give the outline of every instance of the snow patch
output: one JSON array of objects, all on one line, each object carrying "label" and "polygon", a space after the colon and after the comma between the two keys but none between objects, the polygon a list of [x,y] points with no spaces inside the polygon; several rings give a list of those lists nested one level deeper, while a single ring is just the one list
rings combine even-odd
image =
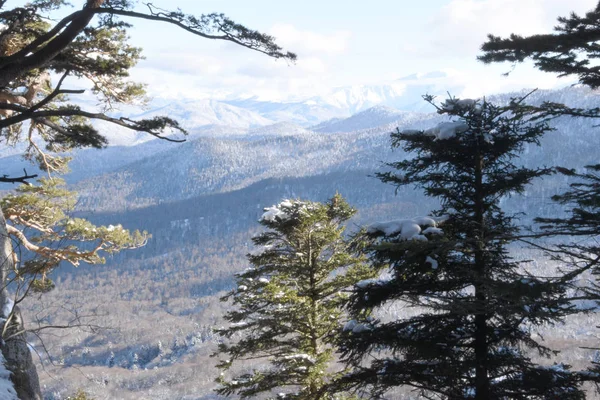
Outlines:
[{"label": "snow patch", "polygon": [[263,214],[261,218],[262,221],[274,222],[278,219],[281,220],[285,220],[289,219],[289,215],[283,211],[277,206],[270,206],[272,207],[265,208]]},{"label": "snow patch", "polygon": [[315,363],[315,361],[314,357],[304,353],[300,353],[298,354],[294,354],[288,355],[283,357],[284,360],[301,360],[306,361],[310,363]]},{"label": "snow patch", "polygon": [[429,256],[426,257],[426,262],[431,264],[431,268],[435,270],[437,269],[439,265],[437,260],[436,260]]},{"label": "snow patch", "polygon": [[423,234],[440,235],[444,234],[443,233],[443,230],[439,228],[435,227],[428,227],[422,231]]},{"label": "snow patch", "polygon": [[468,129],[468,125],[462,121],[452,121],[448,122],[443,122],[434,127],[424,131],[424,134],[435,137],[436,140],[445,140],[455,138],[458,134],[466,132]]},{"label": "snow patch", "polygon": [[478,103],[478,100],[472,99],[449,99],[442,103],[441,108],[446,111],[450,111],[450,112],[454,111],[471,110],[480,111],[481,107]]},{"label": "snow patch", "polygon": [[7,296],[5,304],[3,305],[2,312],[2,317],[4,318],[8,318],[8,317],[13,310],[14,306],[14,300],[8,297]]},{"label": "snow patch", "polygon": [[391,278],[387,279],[366,279],[358,282],[354,285],[358,288],[363,289],[367,287],[372,285],[377,286],[381,286],[386,284],[390,282]]},{"label": "snow patch", "polygon": [[6,361],[4,357],[0,351],[0,399],[5,400],[18,400],[17,394],[14,387],[13,383],[10,379],[11,373],[5,366]]},{"label": "snow patch", "polygon": [[[399,235],[401,239],[408,240],[416,240],[425,241],[428,239],[422,234],[441,234],[442,230],[438,228],[437,229],[438,221],[431,217],[418,217],[411,219],[403,219],[384,222],[377,222],[367,227],[367,232],[372,234],[380,232],[388,236]],[[423,231],[422,227],[428,227]]]},{"label": "snow patch", "polygon": [[353,333],[360,333],[365,331],[369,331],[373,329],[372,325],[365,323],[360,323],[355,320],[350,320],[344,325],[343,330],[346,331],[350,331]]}]

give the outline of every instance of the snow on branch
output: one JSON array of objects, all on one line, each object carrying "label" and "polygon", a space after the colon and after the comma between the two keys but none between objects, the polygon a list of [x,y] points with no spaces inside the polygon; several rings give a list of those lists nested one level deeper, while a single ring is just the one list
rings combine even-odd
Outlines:
[{"label": "snow on branch", "polygon": [[412,219],[402,219],[383,222],[377,222],[372,224],[367,227],[367,233],[372,234],[377,234],[381,233],[387,236],[397,236],[404,240],[414,240],[427,241],[425,234],[429,234],[438,235],[444,232],[437,226],[447,219],[443,217],[417,217]]}]

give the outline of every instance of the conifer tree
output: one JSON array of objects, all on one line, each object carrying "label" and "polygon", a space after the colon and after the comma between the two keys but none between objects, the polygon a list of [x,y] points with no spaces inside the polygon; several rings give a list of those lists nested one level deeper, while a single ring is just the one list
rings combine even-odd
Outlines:
[{"label": "conifer tree", "polygon": [[[574,180],[569,186],[568,190],[561,194],[551,197],[555,202],[565,206],[567,211],[565,217],[536,218],[540,230],[537,236],[546,238],[551,237],[560,239],[549,243],[538,244],[537,247],[547,252],[556,261],[561,262],[561,269],[573,280],[586,273],[590,273],[596,280],[585,279],[585,284],[578,280],[578,284],[573,286],[572,300],[589,300],[600,302],[600,284],[598,280],[600,276],[600,245],[598,241],[600,234],[600,164],[585,166],[585,172],[579,173],[574,170],[562,168],[557,168],[560,172]],[[589,369],[591,373],[582,373],[584,379],[600,384],[600,364],[596,358]],[[582,310],[591,309],[583,306]],[[600,352],[600,347],[595,350]]]},{"label": "conifer tree", "polygon": [[[90,264],[100,264],[105,262],[102,252],[110,254],[126,249],[138,248],[146,243],[149,235],[145,232],[129,232],[120,225],[96,226],[84,219],[71,217],[76,201],[76,194],[68,190],[63,180],[59,178],[39,179],[38,185],[23,185],[0,200],[0,206],[7,221],[8,235],[15,238],[21,248],[13,253],[14,267],[7,279],[19,285],[15,295],[18,300],[29,291],[47,292],[55,286],[48,276],[62,261],[76,266],[83,262]],[[19,259],[18,253],[24,255],[23,259]]]},{"label": "conifer tree", "polygon": [[287,200],[265,210],[260,222],[267,230],[253,238],[253,243],[261,249],[258,253],[247,255],[252,267],[237,275],[237,288],[222,299],[233,299],[234,309],[225,316],[230,326],[217,332],[233,342],[220,344],[218,352],[228,358],[218,365],[224,372],[233,366],[243,364],[245,360],[260,360],[260,367],[245,365],[252,371],[236,373],[230,380],[222,373],[218,380],[220,385],[216,392],[228,396],[235,394],[245,398],[263,395],[269,398],[314,400],[319,399],[342,399],[341,395],[329,394],[327,385],[337,375],[331,368],[333,359],[334,343],[344,319],[341,306],[346,299],[346,289],[355,283],[373,275],[372,270],[365,265],[362,258],[351,255],[349,242],[344,239],[344,223],[356,213],[341,196],[337,195],[327,203],[293,200]]},{"label": "conifer tree", "polygon": [[[522,37],[514,34],[505,39],[490,35],[488,41],[481,46],[484,54],[478,58],[486,63],[499,62],[522,62],[530,58],[541,71],[556,73],[560,76],[577,76],[580,83],[594,89],[600,87],[600,70],[595,61],[600,55],[600,1],[597,6],[582,17],[573,13],[568,17],[559,17],[555,34],[535,35],[528,37]],[[558,167],[557,171],[568,177],[572,182],[568,190],[562,194],[553,197],[554,201],[567,207],[565,217],[537,218],[541,231],[537,236],[544,237],[559,237],[559,243],[554,246],[544,245],[539,247],[549,252],[555,260],[561,261],[563,267],[572,279],[581,274],[589,271],[597,277],[600,273],[600,248],[597,241],[600,236],[600,164],[586,165],[584,172]],[[584,109],[575,109],[559,103],[546,102],[535,108],[547,116],[565,116],[595,118],[600,118],[600,108]],[[600,283],[591,281],[587,287],[575,287],[577,298],[600,300]],[[591,380],[600,382],[600,365],[595,363],[591,373],[585,376]],[[563,239],[574,236],[575,240]]]},{"label": "conifer tree", "polygon": [[[562,279],[535,277],[510,255],[508,246],[518,238],[519,226],[514,216],[506,214],[499,205],[503,197],[522,192],[531,181],[550,173],[549,169],[519,167],[516,161],[525,144],[537,144],[540,137],[551,128],[533,113],[521,107],[521,100],[513,100],[508,106],[498,106],[484,101],[450,99],[437,108],[439,113],[450,117],[449,121],[425,131],[398,131],[393,134],[393,147],[400,147],[410,155],[407,159],[390,164],[396,171],[380,174],[381,180],[398,186],[414,185],[427,195],[439,199],[442,206],[432,214],[438,219],[400,220],[368,227],[374,243],[370,248],[371,261],[377,266],[389,265],[390,278],[364,282],[356,286],[349,305],[357,319],[346,327],[341,343],[342,354],[356,368],[344,381],[357,390],[369,387],[376,399],[392,387],[401,386],[416,389],[424,398],[489,400],[494,399],[584,399],[584,394],[579,388],[580,376],[570,371],[568,365],[539,366],[532,359],[533,355],[551,356],[555,353],[533,336],[537,325],[559,321],[574,311],[565,295],[569,284]],[[380,308],[401,303],[415,308],[421,314],[390,320],[373,319]]]}]

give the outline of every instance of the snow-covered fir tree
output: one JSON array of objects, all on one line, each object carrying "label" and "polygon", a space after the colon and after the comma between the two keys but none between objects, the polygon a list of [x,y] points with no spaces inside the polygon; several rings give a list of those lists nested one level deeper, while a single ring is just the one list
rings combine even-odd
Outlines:
[{"label": "snow-covered fir tree", "polygon": [[[286,200],[265,210],[260,222],[267,230],[252,239],[260,251],[247,255],[252,267],[237,275],[237,288],[223,299],[233,299],[234,309],[225,316],[231,325],[217,332],[227,338],[219,347],[219,354],[227,358],[218,365],[224,371],[219,378],[217,393],[228,396],[236,394],[243,398],[261,395],[276,399],[343,399],[343,395],[328,393],[328,385],[338,374],[332,366],[335,348],[334,343],[345,321],[342,304],[347,300],[347,289],[357,282],[373,276],[373,271],[364,263],[364,259],[353,255],[350,249],[350,241],[344,238],[345,222],[356,213],[339,194],[326,203],[295,200]],[[226,371],[237,364],[244,366],[243,372]],[[244,360],[252,360],[253,364],[244,364]]]},{"label": "snow-covered fir tree", "polygon": [[[538,355],[551,357],[555,354],[533,335],[537,326],[558,321],[575,311],[565,296],[569,281],[534,276],[509,255],[508,246],[516,240],[520,229],[516,219],[501,210],[500,199],[521,192],[534,179],[548,174],[551,170],[544,168],[531,169],[518,166],[516,161],[525,144],[535,144],[550,127],[521,107],[519,99],[506,106],[497,106],[486,101],[460,100],[451,98],[437,108],[439,113],[448,116],[450,120],[425,131],[399,131],[393,134],[393,147],[402,147],[410,156],[405,160],[390,164],[396,171],[380,174],[382,180],[398,186],[414,185],[430,196],[439,199],[441,206],[430,220],[418,219],[375,224],[368,228],[375,243],[369,248],[372,262],[377,266],[389,265],[390,278],[363,282],[356,286],[350,302],[350,310],[358,316],[346,328],[341,341],[344,358],[354,366],[354,371],[345,377],[345,382],[354,389],[370,388],[377,399],[392,387],[402,386],[416,389],[423,398],[448,399],[582,399],[586,397],[579,387],[581,376],[560,363],[549,366],[537,365],[532,358]],[[372,310],[375,317],[380,308],[399,303],[418,308],[422,313],[390,320],[381,320],[365,317],[365,310]]]}]

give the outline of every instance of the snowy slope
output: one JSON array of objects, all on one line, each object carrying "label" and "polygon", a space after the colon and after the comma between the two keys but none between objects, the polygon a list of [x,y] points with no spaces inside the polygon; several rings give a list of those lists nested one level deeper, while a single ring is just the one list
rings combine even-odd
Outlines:
[{"label": "snowy slope", "polygon": [[269,125],[251,130],[247,132],[247,136],[257,136],[261,137],[266,136],[278,136],[299,135],[312,134],[313,132],[304,128],[297,124],[290,122],[280,122],[275,124]]},{"label": "snowy slope", "polygon": [[458,94],[462,93],[463,87],[455,84],[450,84],[446,73],[439,71],[422,74],[415,74],[385,83],[373,85],[360,85],[338,88],[325,95],[312,98],[306,101],[321,106],[328,105],[345,110],[351,115],[378,105],[382,105],[405,111],[428,112],[434,111],[432,107],[422,100],[422,96],[426,94],[445,97],[447,92]]},{"label": "snowy slope", "polygon": [[261,101],[254,98],[248,98],[244,99],[236,99],[227,101],[226,103],[235,106],[249,110],[273,121],[289,121],[304,126],[314,125],[326,120],[337,117],[343,118],[347,117],[351,114],[348,110],[332,105],[323,103],[319,104],[315,101],[310,99],[301,101],[289,102],[277,102]]},{"label": "snowy slope", "polygon": [[458,95],[465,89],[460,85],[449,83],[448,75],[443,72],[435,71],[428,73],[411,75],[392,81],[371,85],[358,85],[336,88],[325,94],[304,99],[286,102],[277,102],[261,101],[255,98],[239,99],[230,99],[225,102],[231,105],[250,110],[266,118],[276,121],[289,120],[304,126],[315,125],[333,119],[346,118],[375,106],[385,106],[404,111],[423,112],[434,112],[433,108],[422,100],[422,96],[428,94],[445,97],[447,92]]},{"label": "snowy slope", "polygon": [[192,132],[202,127],[213,125],[228,126],[242,128],[250,128],[272,124],[272,121],[252,111],[241,108],[217,101],[213,100],[190,100],[173,102],[134,116],[136,118],[148,118],[160,115],[168,116],[177,120],[187,129]]},{"label": "snowy slope", "polygon": [[326,121],[311,128],[316,132],[323,133],[348,132],[373,128],[394,122],[401,124],[405,123],[421,114],[399,111],[387,106],[379,105],[358,113],[346,119],[335,119]]},{"label": "snowy slope", "polygon": [[17,394],[15,390],[14,385],[10,378],[11,373],[5,366],[5,358],[0,351],[0,400],[18,400]]}]

